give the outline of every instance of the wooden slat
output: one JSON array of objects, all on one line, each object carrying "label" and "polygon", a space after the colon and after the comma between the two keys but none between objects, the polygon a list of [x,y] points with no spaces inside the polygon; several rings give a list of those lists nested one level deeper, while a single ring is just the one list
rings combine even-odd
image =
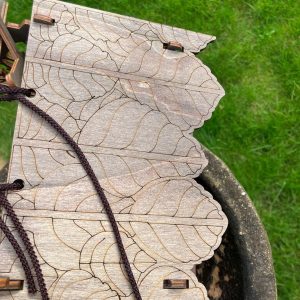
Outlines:
[{"label": "wooden slat", "polygon": [[[133,271],[144,299],[207,299],[206,290],[197,280],[192,268],[213,255],[227,226],[227,220],[218,203],[195,180],[207,163],[200,144],[192,136],[192,132],[207,120],[225,92],[210,71],[193,55],[214,38],[210,36],[56,1],[36,0],[31,15],[40,14],[56,20],[51,26],[34,22],[31,25],[24,72],[24,87],[35,89],[37,94],[31,100],[57,120],[82,148],[95,171],[115,214]],[[25,183],[25,190],[8,195],[26,229],[30,232],[41,261],[51,299],[98,299],[113,298],[132,299],[130,287],[124,275],[111,227],[88,178],[67,144],[45,123],[26,109],[19,106],[9,176],[9,182],[21,177]],[[0,272],[15,278],[22,273],[20,266],[14,264],[16,258],[9,249],[8,241],[4,240],[0,245]],[[189,281],[189,289],[163,289],[163,279],[174,281],[184,279]],[[175,41],[184,47],[184,53],[164,48],[164,43]],[[17,294],[23,299],[30,299],[24,290]]]}]

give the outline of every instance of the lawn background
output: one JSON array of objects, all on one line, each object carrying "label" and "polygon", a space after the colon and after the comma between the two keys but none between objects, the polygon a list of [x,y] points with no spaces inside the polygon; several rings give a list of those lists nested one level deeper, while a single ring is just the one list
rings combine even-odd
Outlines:
[{"label": "lawn background", "polygon": [[[71,0],[70,2],[184,28],[214,35],[218,39],[197,56],[211,69],[225,89],[226,94],[210,120],[200,129],[195,131],[195,137],[225,161],[252,198],[267,231],[271,242],[277,279],[279,300],[300,300],[299,276],[300,272],[300,247],[299,230],[300,208],[299,200],[300,192],[299,184],[300,180],[300,149],[299,128],[300,112],[299,95],[300,73],[300,6],[298,1],[266,0],[246,1],[146,0],[139,1],[111,0],[99,1],[93,0]],[[8,161],[15,117],[15,105],[0,103],[0,158]],[[31,0],[10,0],[9,21],[19,22],[31,15]]]}]

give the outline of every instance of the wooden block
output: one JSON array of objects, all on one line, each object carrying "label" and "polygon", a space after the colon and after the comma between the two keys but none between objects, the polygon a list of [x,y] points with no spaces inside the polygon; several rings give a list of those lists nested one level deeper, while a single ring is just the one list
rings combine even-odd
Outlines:
[{"label": "wooden block", "polygon": [[165,279],[163,283],[163,288],[166,289],[188,289],[189,287],[189,280],[185,279]]},{"label": "wooden block", "polygon": [[34,13],[33,20],[34,22],[47,25],[54,25],[55,21],[56,20],[50,17],[45,15],[35,14]]},{"label": "wooden block", "polygon": [[10,278],[6,277],[0,277],[0,292],[3,291],[11,291],[22,290],[23,288],[23,280],[11,280]]},{"label": "wooden block", "polygon": [[[32,15],[38,14],[48,16],[56,20],[52,27],[33,22],[30,29],[25,65],[23,86],[36,90],[36,97],[29,99],[56,119],[81,147],[95,171],[114,212],[129,259],[143,299],[207,299],[207,292],[192,270],[194,265],[210,258],[220,242],[227,225],[227,219],[218,203],[194,180],[208,163],[200,145],[191,133],[209,118],[225,92],[210,71],[194,54],[204,48],[215,37],[52,0],[34,0]],[[34,243],[41,262],[51,299],[120,299],[132,299],[130,287],[125,276],[112,230],[102,206],[90,182],[74,154],[66,143],[43,121],[23,107],[19,105],[10,167],[9,182],[21,177],[26,187],[20,192],[9,194],[9,198]],[[0,245],[0,273],[16,278],[22,271],[5,238]],[[163,289],[163,280],[189,280],[189,289]],[[164,50],[164,43],[175,41],[184,47],[184,52]],[[30,299],[25,290],[13,295],[19,299]]]},{"label": "wooden block", "polygon": [[163,48],[166,49],[170,50],[175,51],[183,52],[184,51],[184,47],[179,43],[175,41],[170,41],[172,42],[164,43],[163,44]]},{"label": "wooden block", "polygon": [[9,278],[7,277],[0,277],[0,290],[6,288],[8,286],[9,282]]}]

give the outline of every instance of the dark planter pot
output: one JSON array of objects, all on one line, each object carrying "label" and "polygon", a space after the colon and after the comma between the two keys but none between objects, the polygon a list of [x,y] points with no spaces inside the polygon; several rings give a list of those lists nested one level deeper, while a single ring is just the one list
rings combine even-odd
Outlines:
[{"label": "dark planter pot", "polygon": [[[248,195],[227,167],[220,159],[207,149],[203,148],[209,161],[208,165],[202,174],[196,180],[204,186],[214,197],[221,205],[229,220],[229,225],[227,231],[224,236],[222,243],[210,260],[204,262],[196,268],[198,278],[207,288],[210,300],[277,300],[276,284],[272,260],[271,250],[266,233],[253,205]],[[7,166],[0,173],[0,182],[5,182],[8,170]]]},{"label": "dark planter pot", "polygon": [[276,283],[270,246],[267,235],[250,198],[226,165],[215,155],[207,149],[204,149],[205,154],[209,161],[208,165],[202,174],[197,179],[214,197],[221,205],[223,210],[227,216],[229,221],[229,225],[227,231],[224,236],[222,243],[211,259],[203,263],[197,267],[197,273],[199,281],[203,283],[207,288],[210,299],[217,300],[225,299],[228,300],[273,300],[277,299]]}]

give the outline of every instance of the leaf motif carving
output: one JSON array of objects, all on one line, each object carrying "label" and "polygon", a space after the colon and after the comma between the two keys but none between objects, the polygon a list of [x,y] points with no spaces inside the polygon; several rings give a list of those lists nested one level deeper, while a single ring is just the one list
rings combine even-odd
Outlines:
[{"label": "leaf motif carving", "polygon": [[[81,261],[80,260],[81,265],[89,264],[94,275],[97,277],[101,278],[102,282],[107,283],[113,290],[117,290],[119,294],[129,297],[131,294],[131,288],[127,281],[123,267],[116,244],[115,240],[110,232],[102,232],[89,239],[82,250]],[[127,254],[133,270],[134,276],[138,278],[147,270],[152,266],[156,264],[156,261],[138,247],[138,245],[130,238],[122,232],[121,235]]]},{"label": "leaf motif carving", "polygon": [[[214,201],[212,201],[210,195],[192,180],[174,179],[164,179],[147,185],[138,193],[134,197],[135,202],[130,210],[130,214],[149,216],[148,222],[130,222],[132,228],[135,233],[134,240],[148,253],[152,253],[153,257],[173,262],[198,263],[205,259],[207,259],[213,254],[213,250],[217,248],[221,241],[221,237],[226,227],[226,218],[220,210],[220,206]],[[161,216],[169,217],[168,221],[163,224],[158,221]],[[217,212],[213,216],[212,212]]]},{"label": "leaf motif carving", "polygon": [[[31,101],[55,119],[80,146],[94,170],[114,213],[136,279],[144,299],[174,299],[193,299],[207,300],[206,290],[197,280],[191,270],[193,265],[211,257],[220,242],[227,225],[227,220],[219,204],[194,180],[207,164],[201,145],[192,137],[192,131],[209,118],[225,92],[210,71],[194,54],[204,48],[214,37],[168,26],[86,8],[53,0],[34,0],[33,12],[55,18],[54,26],[46,26],[35,22],[31,24],[25,62],[23,86],[35,89],[37,94]],[[51,299],[132,299],[132,292],[125,275],[111,227],[101,202],[76,156],[62,138],[41,119],[24,107],[19,106],[9,179],[23,178],[26,187],[8,196],[28,232],[40,259]],[[4,239],[0,244],[0,257],[4,257],[9,267],[0,262],[0,276],[3,271],[14,279],[22,276],[21,267]],[[185,278],[190,280],[190,289],[178,291],[162,290],[162,280],[173,278]],[[184,52],[165,50],[162,43],[176,40],[184,46]],[[29,299],[24,289],[15,299]]]},{"label": "leaf motif carving", "polygon": [[116,292],[110,289],[107,285],[102,283],[99,279],[94,277],[86,271],[80,270],[74,270],[64,273],[56,283],[52,291],[52,295],[51,299],[57,299],[66,300],[74,298],[74,291],[81,291],[76,293],[76,299],[80,300],[87,299],[95,300],[98,299],[119,299],[119,298]]}]

